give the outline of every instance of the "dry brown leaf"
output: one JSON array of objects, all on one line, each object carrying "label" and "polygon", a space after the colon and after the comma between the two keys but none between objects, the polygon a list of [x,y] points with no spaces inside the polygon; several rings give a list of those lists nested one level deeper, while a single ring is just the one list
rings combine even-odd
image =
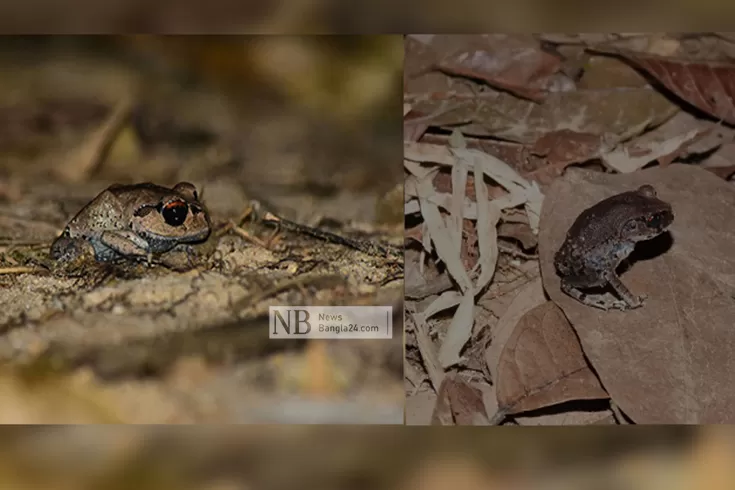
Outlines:
[{"label": "dry brown leaf", "polygon": [[451,373],[446,375],[439,390],[433,421],[437,425],[487,425],[488,421],[483,400],[482,391],[471,385],[460,375],[456,373]]},{"label": "dry brown leaf", "polygon": [[524,250],[530,250],[535,248],[538,242],[538,238],[527,223],[501,223],[498,227],[498,236],[508,239],[518,240]]},{"label": "dry brown leaf", "polygon": [[[679,108],[657,91],[647,86],[584,90],[574,90],[573,86],[549,93],[542,104],[518,98],[510,94],[489,89],[484,85],[467,79],[448,76],[442,73],[426,70],[436,61],[437,55],[428,44],[409,37],[406,41],[404,99],[411,104],[414,110],[431,115],[431,124],[438,127],[459,126],[465,135],[491,136],[532,145],[538,138],[551,131],[568,130],[601,136],[606,134],[621,135],[633,128],[658,125],[673,115]],[[452,36],[455,50],[463,49],[463,36]]]},{"label": "dry brown leaf", "polygon": [[[561,307],[577,333],[586,356],[616,405],[636,423],[735,423],[735,387],[732,382],[732,373],[735,369],[735,336],[732,329],[735,316],[735,263],[732,245],[735,241],[735,191],[732,186],[703,169],[688,165],[674,164],[665,168],[655,168],[624,175],[614,175],[571,169],[550,187],[545,202],[539,239],[539,252],[544,286],[551,299]],[[583,305],[561,292],[559,279],[554,269],[553,257],[571,224],[581,211],[611,195],[636,188],[644,184],[653,184],[660,198],[672,204],[675,217],[669,233],[660,236],[658,241],[638,244],[631,266],[620,278],[634,293],[648,295],[643,307],[627,311],[603,311]]]},{"label": "dry brown leaf", "polygon": [[637,141],[633,144],[624,146],[611,151],[603,152],[600,156],[603,163],[609,168],[622,173],[629,173],[641,169],[654,160],[662,161],[662,166],[666,166],[680,154],[684,152],[687,145],[694,141],[701,134],[695,129],[686,133],[677,135],[661,141]]},{"label": "dry brown leaf", "polygon": [[728,181],[735,173],[735,143],[728,143],[719,148],[700,164],[702,167]]},{"label": "dry brown leaf", "polygon": [[546,302],[525,314],[519,321],[501,354],[497,376],[497,394],[500,408],[509,414],[529,411],[574,400],[592,400],[609,398],[596,377],[587,364],[576,336],[560,309],[552,302]]},{"label": "dry brown leaf", "polygon": [[[440,53],[441,58],[437,64],[439,69],[448,74],[481,80],[493,87],[530,100],[539,101],[543,100],[544,93],[543,89],[550,76],[558,71],[561,61],[558,57],[542,50],[534,39],[524,36],[501,34],[489,34],[491,35],[437,36],[432,39],[432,47]],[[460,48],[446,54],[441,52],[451,48],[460,43]]]},{"label": "dry brown leaf", "polygon": [[566,129],[571,131],[602,136],[606,134],[621,135],[636,127],[655,126],[665,121],[680,109],[652,88],[632,88],[601,90],[583,90],[550,93],[542,104],[521,100],[504,93],[488,91],[477,93],[465,85],[457,85],[443,91],[434,91],[420,86],[424,80],[418,80],[407,95],[421,111],[431,113],[442,107],[446,109],[432,120],[432,126],[461,126],[462,133],[473,136],[491,136],[527,144],[532,144],[539,138],[547,133]]},{"label": "dry brown leaf", "polygon": [[404,141],[419,141],[430,125],[432,119],[425,114],[415,111],[411,111],[405,115],[403,121],[403,129]]},{"label": "dry brown leaf", "polygon": [[735,165],[729,165],[731,166],[711,167],[703,167],[707,170],[721,178],[725,180],[729,180],[735,173]]},{"label": "dry brown leaf", "polygon": [[492,340],[484,355],[493,380],[497,379],[501,354],[509,340],[513,337],[513,332],[521,318],[528,312],[537,306],[546,302],[543,291],[543,287],[540,279],[536,279],[520,288],[507,309],[500,318],[494,328]]},{"label": "dry brown leaf", "polygon": [[563,129],[545,134],[535,141],[531,151],[535,154],[546,157],[549,166],[557,167],[562,169],[568,165],[574,163],[583,162],[597,157],[605,144],[602,136],[593,134],[576,132],[568,129]]},{"label": "dry brown leaf", "polygon": [[703,61],[694,61],[662,57],[629,52],[618,52],[617,54],[644,71],[649,74],[670,91],[688,103],[718,119],[735,125],[735,63],[729,62]]},{"label": "dry brown leaf", "polygon": [[579,90],[594,90],[620,88],[628,87],[633,88],[641,88],[647,86],[648,82],[644,76],[634,68],[627,63],[620,59],[607,56],[596,56],[588,54],[589,57],[584,66],[584,71],[577,85]]}]

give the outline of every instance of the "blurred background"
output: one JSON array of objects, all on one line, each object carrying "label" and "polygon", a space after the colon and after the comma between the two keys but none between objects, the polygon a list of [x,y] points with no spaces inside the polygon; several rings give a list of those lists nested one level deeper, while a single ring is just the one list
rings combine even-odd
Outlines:
[{"label": "blurred background", "polygon": [[34,2],[4,2],[0,7],[0,30],[13,33],[128,32],[185,33],[398,33],[446,33],[532,31],[578,31],[589,32],[613,30],[649,30],[690,31],[700,29],[724,28],[735,11],[734,3],[724,0],[668,2],[664,0],[648,0],[636,2],[614,2],[600,4],[574,0],[553,3],[540,0],[501,1],[465,0],[450,3],[438,1],[422,2],[392,2],[385,0],[366,2],[344,2],[337,0],[287,0],[264,2],[253,0],[242,2],[230,0],[202,3],[191,0],[182,1],[162,0],[151,2],[123,0],[109,0],[103,4],[89,0],[73,0],[62,5],[48,0],[38,0]]},{"label": "blurred background", "polygon": [[[393,244],[396,251],[402,240],[401,91],[403,49],[401,36],[210,36],[206,37],[150,36],[21,36],[0,38],[0,268],[0,361],[9,368],[0,372],[0,388],[7,400],[0,409],[2,422],[308,422],[401,423],[403,419],[401,315],[402,259],[372,255],[294,232],[278,231],[258,220],[267,210],[295,222],[370,243]],[[148,182],[171,186],[183,180],[194,183],[212,218],[213,233],[202,249],[207,264],[187,274],[129,264],[56,274],[48,259],[48,246],[74,214],[110,184]],[[267,340],[268,304],[331,305],[397,305],[394,340],[289,342]]]},{"label": "blurred background", "polygon": [[282,490],[298,488],[318,488],[322,490],[422,489],[585,490],[716,490],[734,488],[735,474],[731,462],[735,455],[733,431],[725,428],[664,427],[510,428],[497,427],[485,430],[469,427],[456,427],[450,430],[424,427],[325,427],[247,426],[220,428],[199,426],[186,428],[148,427],[5,428],[1,438],[0,484],[3,488],[90,489],[234,489]]}]

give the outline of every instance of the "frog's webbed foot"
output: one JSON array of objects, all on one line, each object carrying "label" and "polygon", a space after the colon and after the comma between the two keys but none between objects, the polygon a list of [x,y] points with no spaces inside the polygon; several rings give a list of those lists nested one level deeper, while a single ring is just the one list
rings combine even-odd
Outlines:
[{"label": "frog's webbed foot", "polygon": [[158,262],[162,265],[173,270],[180,271],[190,270],[196,267],[199,262],[199,258],[194,248],[189,245],[181,244],[158,258]]},{"label": "frog's webbed foot", "polygon": [[86,240],[77,238],[72,238],[65,236],[61,236],[54,241],[51,246],[49,255],[52,260],[63,263],[75,262],[88,258],[93,260],[95,256],[95,251],[93,246]]}]

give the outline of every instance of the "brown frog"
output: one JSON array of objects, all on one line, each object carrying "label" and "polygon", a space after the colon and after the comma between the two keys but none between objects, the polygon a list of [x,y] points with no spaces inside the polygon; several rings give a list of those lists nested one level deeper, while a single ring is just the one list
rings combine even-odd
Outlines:
[{"label": "brown frog", "polygon": [[93,254],[96,261],[110,261],[120,259],[145,259],[150,263],[154,254],[163,254],[176,248],[188,250],[188,244],[204,241],[210,235],[211,226],[208,214],[199,201],[195,185],[182,181],[171,189],[150,183],[130,185],[113,185],[109,187],[83,208],[67,225],[62,234],[51,246],[50,255],[52,259],[63,262],[71,261],[85,254]]},{"label": "brown frog", "polygon": [[[637,242],[653,238],[664,232],[672,222],[674,217],[671,205],[657,198],[655,189],[649,185],[644,185],[636,190],[622,193],[608,198],[594,205],[580,214],[568,231],[564,242],[554,257],[554,265],[561,279],[561,290],[586,305],[606,310],[613,308],[624,310],[642,306],[645,297],[633,295],[622,282],[616,272],[617,267],[633,250]],[[621,299],[612,298],[605,294],[585,294],[580,289],[603,288],[610,285]]]}]

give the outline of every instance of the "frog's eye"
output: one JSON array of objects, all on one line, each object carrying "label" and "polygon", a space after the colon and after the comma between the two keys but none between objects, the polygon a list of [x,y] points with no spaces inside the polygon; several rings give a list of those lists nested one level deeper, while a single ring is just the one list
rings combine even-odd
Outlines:
[{"label": "frog's eye", "polygon": [[656,228],[660,227],[662,218],[662,216],[660,213],[647,217],[646,220],[646,224],[650,227]]},{"label": "frog's eye", "polygon": [[182,201],[175,200],[164,205],[161,210],[161,214],[167,224],[171,226],[179,226],[183,224],[188,214],[188,205]]}]

